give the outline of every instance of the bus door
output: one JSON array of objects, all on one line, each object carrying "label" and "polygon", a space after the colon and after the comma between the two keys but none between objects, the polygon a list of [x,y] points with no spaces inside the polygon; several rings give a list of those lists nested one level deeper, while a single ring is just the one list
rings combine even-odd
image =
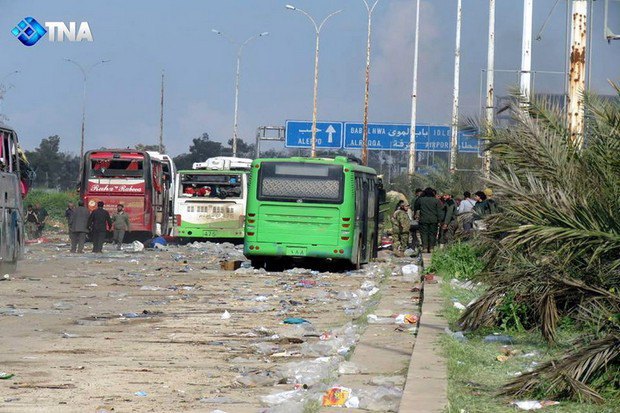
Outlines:
[{"label": "bus door", "polygon": [[361,246],[361,253],[360,255],[363,262],[368,255],[368,182],[362,174],[355,177],[356,181],[356,223],[360,230],[358,245]]}]

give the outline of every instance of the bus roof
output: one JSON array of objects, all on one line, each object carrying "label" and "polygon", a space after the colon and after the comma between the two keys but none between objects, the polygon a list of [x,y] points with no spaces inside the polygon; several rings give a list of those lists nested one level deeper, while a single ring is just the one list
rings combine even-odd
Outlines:
[{"label": "bus roof", "polygon": [[140,159],[145,158],[150,159],[150,155],[146,151],[142,151],[133,149],[111,149],[103,148],[105,149],[91,150],[86,152],[85,157],[93,158],[92,154],[95,154],[94,158],[101,158],[101,159],[113,157],[116,154],[123,154],[125,159]]},{"label": "bus roof", "polygon": [[211,170],[199,169],[195,170],[191,169],[189,170],[178,170],[177,172],[180,174],[203,175],[215,175],[222,174],[220,175],[235,174],[247,174],[251,171],[247,170]]},{"label": "bus roof", "polygon": [[314,163],[332,165],[341,165],[355,171],[363,172],[375,175],[378,173],[374,169],[366,166],[360,165],[356,160],[342,156],[337,156],[334,158],[316,158],[300,157],[278,158],[265,158],[257,159],[251,164],[254,165],[264,162],[291,162]]}]

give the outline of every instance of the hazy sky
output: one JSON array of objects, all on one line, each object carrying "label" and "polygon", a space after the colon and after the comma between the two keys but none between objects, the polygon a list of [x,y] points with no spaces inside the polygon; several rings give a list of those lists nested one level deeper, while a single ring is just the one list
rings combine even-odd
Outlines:
[{"label": "hazy sky", "polygon": [[[105,58],[112,61],[92,70],[88,82],[86,149],[104,146],[124,147],[138,143],[156,143],[159,135],[159,101],[161,69],[166,71],[165,143],[172,155],[186,151],[192,139],[207,131],[214,140],[226,141],[232,134],[234,91],[235,48],[210,30],[214,27],[241,41],[264,30],[271,33],[246,47],[242,60],[240,106],[240,134],[245,140],[253,140],[257,125],[283,125],[286,119],[311,119],[314,48],[314,29],[303,15],[285,9],[286,0],[0,0],[0,79],[14,69],[22,72],[3,81],[9,88],[2,108],[27,150],[36,147],[42,138],[56,134],[62,137],[62,150],[79,153],[82,81],[78,68],[62,60],[67,57],[88,65]],[[319,98],[319,118],[326,120],[362,120],[366,32],[366,10],[362,0],[288,0],[320,19],[335,9],[345,9],[326,24],[321,35]],[[406,122],[410,120],[415,0],[380,0],[374,14],[371,82],[370,120],[377,122]],[[449,124],[451,111],[456,0],[423,0],[421,16],[418,122]],[[475,115],[479,112],[481,70],[486,64],[488,0],[464,0],[461,73],[461,115]],[[32,47],[25,47],[9,32],[26,15],[44,21],[89,21],[94,39],[93,43],[50,42],[47,37]],[[520,66],[522,0],[497,0],[496,68],[514,70]],[[606,80],[620,81],[620,40],[609,45],[603,38],[603,1],[595,2],[591,88],[602,93],[612,93]],[[566,0],[561,0],[542,37],[533,47],[533,71],[564,71]],[[536,75],[536,88],[540,91],[562,93],[561,75]],[[534,33],[539,29],[556,0],[535,0]],[[516,79],[515,73],[497,74],[497,94],[502,95]],[[620,33],[620,7],[610,10]]]}]

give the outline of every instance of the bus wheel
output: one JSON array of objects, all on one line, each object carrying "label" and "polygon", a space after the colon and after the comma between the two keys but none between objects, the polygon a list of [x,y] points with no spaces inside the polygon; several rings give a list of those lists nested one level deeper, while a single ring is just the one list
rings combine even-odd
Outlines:
[{"label": "bus wheel", "polygon": [[264,268],[266,263],[265,259],[263,258],[253,258],[250,260],[253,268],[258,269]]},{"label": "bus wheel", "polygon": [[356,270],[360,270],[362,265],[362,246],[361,242],[358,244],[356,257],[355,268]]}]

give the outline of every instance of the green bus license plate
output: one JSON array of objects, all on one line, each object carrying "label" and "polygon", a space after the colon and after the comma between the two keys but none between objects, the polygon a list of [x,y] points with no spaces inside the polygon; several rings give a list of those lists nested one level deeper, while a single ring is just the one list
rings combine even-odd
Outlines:
[{"label": "green bus license plate", "polygon": [[295,256],[305,256],[307,253],[307,248],[303,247],[287,247],[286,251],[286,255]]},{"label": "green bus license plate", "polygon": [[216,232],[212,230],[211,231],[207,230],[208,231],[204,231],[204,236],[207,237],[214,237],[216,234]]}]

